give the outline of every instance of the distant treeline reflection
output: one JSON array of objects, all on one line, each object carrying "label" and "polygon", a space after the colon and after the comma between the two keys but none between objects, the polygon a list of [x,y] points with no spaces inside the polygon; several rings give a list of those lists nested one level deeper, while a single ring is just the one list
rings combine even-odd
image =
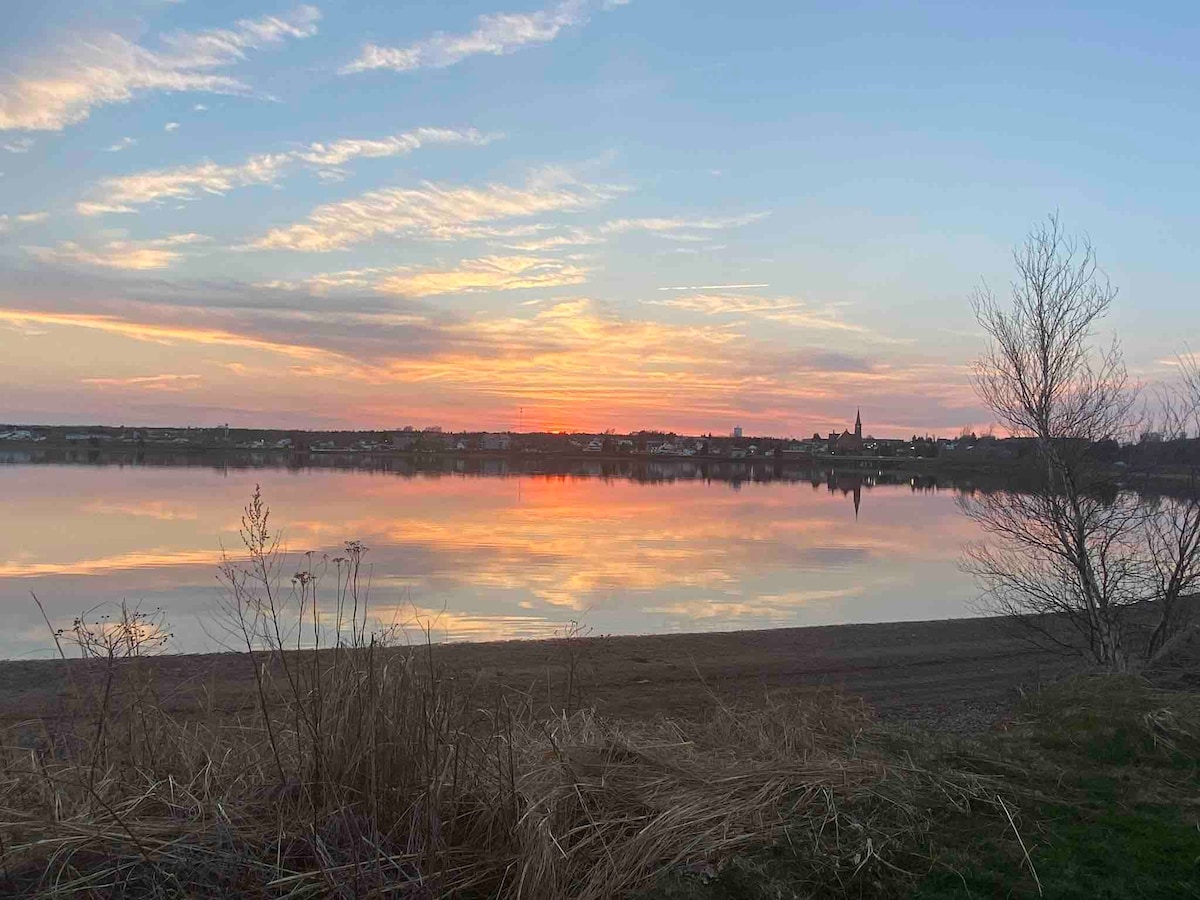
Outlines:
[{"label": "distant treeline reflection", "polygon": [[645,484],[699,481],[726,483],[736,490],[743,485],[778,482],[795,483],[850,495],[875,486],[906,486],[915,491],[955,490],[969,492],[1013,486],[1011,477],[974,473],[917,472],[901,468],[841,467],[783,460],[591,459],[525,456],[494,457],[449,455],[404,457],[363,454],[283,454],[242,451],[214,453],[113,451],[93,448],[41,448],[34,450],[0,451],[0,463],[206,469],[217,471],[236,471],[256,468],[293,471],[336,470],[374,473],[405,478],[471,477],[530,477],[617,480]]}]

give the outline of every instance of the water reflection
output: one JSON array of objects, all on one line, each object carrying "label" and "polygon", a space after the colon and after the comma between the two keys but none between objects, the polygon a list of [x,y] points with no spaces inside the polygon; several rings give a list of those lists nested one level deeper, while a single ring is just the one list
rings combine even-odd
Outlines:
[{"label": "water reflection", "polygon": [[580,618],[600,633],[711,630],[969,615],[974,586],[955,566],[961,544],[973,536],[973,526],[957,515],[952,496],[969,486],[895,472],[815,470],[768,461],[706,462],[631,460],[315,458],[256,469],[251,455],[241,459],[115,460],[106,458],[0,466],[5,513],[0,528],[0,657],[45,650],[49,638],[28,593],[33,590],[59,620],[101,601],[140,600],[168,610],[180,650],[211,649],[203,624],[218,599],[214,572],[223,546],[235,549],[240,509],[258,482],[291,551],[336,554],[344,540],[357,539],[371,548],[374,611],[383,619],[407,618],[412,609],[439,613],[438,634],[456,639],[542,636]]}]

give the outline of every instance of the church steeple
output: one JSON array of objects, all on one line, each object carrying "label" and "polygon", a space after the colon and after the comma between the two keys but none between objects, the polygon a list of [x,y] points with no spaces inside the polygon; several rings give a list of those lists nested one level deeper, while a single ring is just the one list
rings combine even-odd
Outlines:
[{"label": "church steeple", "polygon": [[855,435],[858,439],[862,437],[862,432],[861,411],[856,409],[855,431]]}]

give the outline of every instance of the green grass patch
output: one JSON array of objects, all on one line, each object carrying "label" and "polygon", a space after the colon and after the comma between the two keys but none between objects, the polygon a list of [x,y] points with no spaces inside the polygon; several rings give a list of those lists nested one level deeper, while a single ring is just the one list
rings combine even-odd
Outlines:
[{"label": "green grass patch", "polygon": [[[757,900],[810,897],[914,897],[923,900],[1008,897],[1097,898],[1200,898],[1200,696],[1160,692],[1132,676],[1072,679],[1025,698],[1011,726],[970,742],[943,740],[912,730],[884,731],[873,737],[877,750],[894,760],[899,756],[931,771],[973,772],[995,786],[996,803],[963,803],[932,793],[924,797],[930,818],[907,834],[893,832],[877,858],[842,861],[838,867],[814,866],[814,847],[782,845],[732,859],[719,868],[674,873],[643,896],[673,900]],[[878,794],[857,810],[843,810],[849,819],[878,810]]]}]

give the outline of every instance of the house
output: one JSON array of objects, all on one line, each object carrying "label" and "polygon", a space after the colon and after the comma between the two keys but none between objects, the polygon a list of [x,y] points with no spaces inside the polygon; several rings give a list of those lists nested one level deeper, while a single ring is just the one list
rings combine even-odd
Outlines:
[{"label": "house", "polygon": [[593,438],[587,445],[582,448],[584,453],[601,453],[603,449],[603,442],[598,438]]},{"label": "house", "polygon": [[511,437],[508,433],[496,434],[484,433],[481,437],[480,445],[482,450],[486,451],[501,452],[506,452],[510,450],[511,446]]}]

